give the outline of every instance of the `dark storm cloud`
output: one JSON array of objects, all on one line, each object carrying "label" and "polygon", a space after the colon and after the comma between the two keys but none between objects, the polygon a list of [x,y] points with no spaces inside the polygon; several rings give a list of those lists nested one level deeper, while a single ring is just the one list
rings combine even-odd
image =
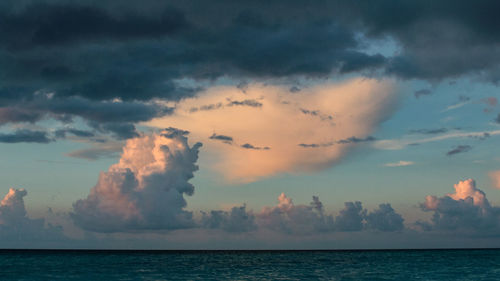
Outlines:
[{"label": "dark storm cloud", "polygon": [[[99,101],[91,100],[79,97],[66,97],[62,98],[54,97],[48,98],[43,95],[39,96],[35,95],[31,100],[13,102],[11,107],[0,108],[0,124],[12,122],[28,122],[33,123],[46,117],[52,117],[63,122],[67,123],[71,122],[73,117],[80,117],[87,121],[88,125],[102,133],[111,133],[119,139],[124,139],[137,136],[134,123],[139,122],[148,121],[156,117],[160,117],[171,113],[174,109],[155,103],[147,103],[136,101]],[[78,134],[78,131],[73,131],[74,136]]]},{"label": "dark storm cloud", "polygon": [[99,131],[104,133],[109,132],[113,134],[116,139],[123,140],[130,138],[133,138],[139,136],[139,134],[136,130],[135,126],[131,123],[113,122],[100,123],[96,122],[91,122],[89,125]]},{"label": "dark storm cloud", "polygon": [[2,125],[8,123],[14,123],[23,122],[34,123],[42,118],[43,115],[39,112],[35,112],[28,110],[27,110],[20,108],[15,108],[3,107],[5,108],[0,108],[0,125]]},{"label": "dark storm cloud", "polygon": [[[130,15],[126,17],[113,16],[110,12],[99,7],[75,4],[55,4],[41,3],[31,5],[20,11],[8,13],[4,11],[1,14],[0,35],[6,39],[1,42],[11,48],[35,48],[39,46],[72,44],[84,41],[115,40],[128,40],[132,39],[158,37],[171,34],[184,28],[187,24],[183,14],[174,9],[165,9],[159,17],[149,17],[138,15]],[[15,32],[22,32],[21,34]]]},{"label": "dark storm cloud", "polygon": [[446,153],[447,156],[451,156],[457,154],[467,152],[473,148],[469,145],[458,145]]},{"label": "dark storm cloud", "polygon": [[73,128],[65,128],[67,129],[62,129],[58,130],[55,132],[55,136],[59,138],[65,138],[68,133],[73,135],[77,137],[82,137],[86,138],[90,137],[94,137],[95,135],[93,132],[84,130],[81,130]]},{"label": "dark storm cloud", "polygon": [[45,100],[31,104],[34,110],[41,109],[56,114],[62,114],[78,116],[90,121],[101,122],[135,122],[148,121],[155,117],[163,116],[172,112],[172,108],[165,107],[157,104],[148,104],[134,101],[126,102],[114,102],[108,101],[98,102],[78,97],[70,97],[72,98]]},{"label": "dark storm cloud", "polygon": [[20,129],[10,133],[0,133],[0,143],[23,143],[21,142],[30,143],[48,143],[54,140],[49,138],[47,133],[43,131],[36,131],[25,129]]},{"label": "dark storm cloud", "polygon": [[[295,77],[320,78],[351,72],[388,75],[435,80],[473,74],[494,82],[500,81],[500,19],[495,12],[500,6],[497,1],[432,1],[388,0],[375,2],[338,0],[313,2],[306,5],[300,1],[288,1],[286,6],[282,1],[173,1],[77,1],[6,1],[0,3],[0,123],[35,122],[47,117],[70,122],[75,115],[88,121],[110,123],[99,127],[102,131],[107,127],[119,138],[135,136],[134,123],[149,120],[167,112],[158,112],[156,107],[146,103],[156,98],[174,101],[195,95],[200,89],[198,82],[209,82],[221,77],[243,81],[254,79],[275,79]],[[384,55],[371,51],[373,39],[392,40],[398,50],[383,50]],[[263,106],[259,101],[244,100],[192,110],[209,110],[224,106]],[[34,94],[40,91],[54,96],[50,102],[39,102]],[[431,90],[423,89],[414,93],[416,97],[429,94]],[[112,106],[107,102],[117,97],[124,103]],[[245,91],[244,82],[240,88]]]},{"label": "dark storm cloud", "polygon": [[[211,4],[211,12],[201,14],[199,9],[207,5],[191,1],[191,5],[173,2],[158,7],[152,2],[141,3],[142,8],[132,2],[99,3],[88,1],[61,4],[56,1],[24,5],[7,1],[1,10],[0,33],[3,39],[0,43],[0,60],[9,67],[2,70],[2,75],[9,81],[3,85],[5,92],[27,92],[42,89],[54,90],[59,95],[78,95],[92,99],[107,99],[117,97],[124,99],[149,99],[156,96],[174,99],[193,94],[189,89],[184,89],[173,82],[178,78],[214,78],[226,75],[237,77],[279,77],[291,75],[304,75],[309,76],[326,75],[336,68],[346,72],[374,66],[381,63],[381,55],[368,55],[356,50],[359,45],[353,31],[336,23],[333,19],[318,20],[310,18],[303,18],[293,23],[285,19],[276,19],[261,12],[258,5],[243,3],[238,7],[226,7],[224,2]],[[225,9],[225,16],[218,14]]]},{"label": "dark storm cloud", "polygon": [[[439,78],[495,68],[500,58],[500,52],[495,45],[500,39],[498,28],[500,21],[492,11],[499,4],[494,1],[401,1],[391,0],[374,3],[369,2],[335,1],[309,3],[305,6],[299,1],[289,1],[285,7],[281,1],[221,1],[210,3],[195,1],[170,2],[145,1],[140,3],[110,1],[106,3],[87,1],[75,3],[48,1],[35,4],[19,4],[14,1],[5,1],[1,10],[0,33],[4,39],[0,44],[7,52],[2,53],[3,60],[12,66],[5,74],[13,79],[15,73],[22,73],[44,88],[53,88],[70,95],[77,93],[90,98],[114,97],[147,99],[157,95],[175,99],[190,93],[183,93],[171,80],[182,77],[213,78],[221,76],[280,77],[291,75],[324,76],[335,70],[342,72],[360,71],[377,67],[386,67],[387,71],[404,77]],[[361,49],[368,44],[354,35],[363,31],[368,38],[392,37],[403,50],[393,57],[364,53]],[[78,82],[65,87],[67,80]]]}]

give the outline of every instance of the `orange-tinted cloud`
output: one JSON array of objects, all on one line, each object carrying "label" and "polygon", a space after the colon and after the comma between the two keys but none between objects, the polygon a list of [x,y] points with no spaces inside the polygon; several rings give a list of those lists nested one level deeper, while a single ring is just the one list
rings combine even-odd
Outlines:
[{"label": "orange-tinted cloud", "polygon": [[257,84],[249,84],[244,90],[231,86],[218,86],[209,88],[198,96],[180,101],[173,115],[157,119],[146,124],[161,128],[172,126],[191,131],[191,140],[204,142],[206,151],[215,152],[215,163],[213,167],[230,181],[247,182],[281,173],[293,173],[320,170],[338,163],[352,148],[361,143],[374,140],[370,135],[374,132],[377,126],[393,112],[396,99],[392,82],[386,80],[380,81],[372,79],[355,79],[336,84],[328,83],[292,92],[286,87]]}]

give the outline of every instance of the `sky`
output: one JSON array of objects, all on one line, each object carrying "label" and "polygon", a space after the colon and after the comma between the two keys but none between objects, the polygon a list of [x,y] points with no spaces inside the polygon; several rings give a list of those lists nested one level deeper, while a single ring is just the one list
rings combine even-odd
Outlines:
[{"label": "sky", "polygon": [[496,14],[499,4],[495,1],[312,1],[113,1],[1,1],[0,7],[0,199],[0,248],[201,249],[339,249],[500,247],[500,91],[500,20]]}]

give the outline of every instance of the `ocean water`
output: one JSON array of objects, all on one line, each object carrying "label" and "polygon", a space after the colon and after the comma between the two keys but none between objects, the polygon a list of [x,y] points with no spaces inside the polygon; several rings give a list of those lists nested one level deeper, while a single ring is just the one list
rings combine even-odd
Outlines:
[{"label": "ocean water", "polygon": [[2,250],[0,254],[0,280],[476,280],[500,280],[500,250],[409,250],[387,251],[25,251]]}]

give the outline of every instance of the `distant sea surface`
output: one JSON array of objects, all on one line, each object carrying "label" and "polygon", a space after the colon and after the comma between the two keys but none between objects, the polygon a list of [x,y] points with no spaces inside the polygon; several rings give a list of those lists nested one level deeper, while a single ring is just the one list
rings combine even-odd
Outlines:
[{"label": "distant sea surface", "polygon": [[62,251],[40,250],[0,250],[0,280],[7,280],[476,280],[500,280],[500,250],[418,250],[374,251]]}]

